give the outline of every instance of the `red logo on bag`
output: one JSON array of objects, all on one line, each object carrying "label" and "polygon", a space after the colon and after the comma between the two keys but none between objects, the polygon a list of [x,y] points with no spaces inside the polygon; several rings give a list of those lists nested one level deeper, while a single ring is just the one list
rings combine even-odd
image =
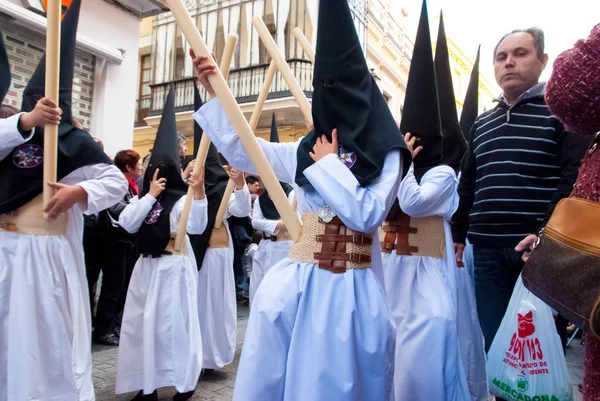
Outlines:
[{"label": "red logo on bag", "polygon": [[518,314],[518,334],[519,338],[525,338],[530,336],[534,334],[536,330],[535,326],[533,323],[533,315],[532,311],[531,311],[524,315]]}]

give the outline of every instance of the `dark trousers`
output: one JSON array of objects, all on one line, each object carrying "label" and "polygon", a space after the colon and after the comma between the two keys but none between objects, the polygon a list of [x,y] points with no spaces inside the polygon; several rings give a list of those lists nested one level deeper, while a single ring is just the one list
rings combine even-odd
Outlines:
[{"label": "dark trousers", "polygon": [[[524,265],[519,254],[512,248],[506,248],[500,247],[496,248],[477,246],[473,246],[475,286],[477,307],[480,323],[485,340],[485,348],[487,353],[505,314],[515,285]],[[559,315],[556,320],[557,331],[565,348],[566,343],[566,331],[567,323],[566,319]]]},{"label": "dark trousers", "polygon": [[236,292],[244,291],[248,291],[248,280],[247,275],[244,268],[243,259],[245,250],[245,246],[243,245],[234,244],[234,265],[233,263],[235,282],[236,288]]},{"label": "dark trousers", "polygon": [[99,278],[100,270],[104,274],[95,318],[95,335],[103,335],[113,332],[114,324],[118,311],[119,300],[124,289],[126,274],[127,251],[133,245],[117,241],[109,236],[105,237],[95,235],[89,230],[84,232],[84,247],[90,302],[93,311],[94,292],[93,288]]}]

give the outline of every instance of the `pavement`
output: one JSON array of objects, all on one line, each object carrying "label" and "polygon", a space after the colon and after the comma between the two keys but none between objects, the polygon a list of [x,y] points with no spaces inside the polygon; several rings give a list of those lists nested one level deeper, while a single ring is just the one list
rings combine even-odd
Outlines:
[{"label": "pavement", "polygon": [[[215,372],[208,376],[202,377],[192,400],[232,401],[232,397],[236,374],[248,319],[249,311],[248,307],[238,304],[238,316],[237,345],[235,357],[233,363]],[[135,396],[136,392],[119,395],[115,395],[115,382],[117,363],[118,348],[93,345],[93,378],[96,391],[96,401],[128,401]],[[583,368],[584,348],[581,344],[581,340],[575,339],[567,351],[567,363],[572,377],[574,401],[583,401],[577,385],[583,382]],[[170,401],[175,393],[175,388],[163,388],[158,391],[160,401]]]}]

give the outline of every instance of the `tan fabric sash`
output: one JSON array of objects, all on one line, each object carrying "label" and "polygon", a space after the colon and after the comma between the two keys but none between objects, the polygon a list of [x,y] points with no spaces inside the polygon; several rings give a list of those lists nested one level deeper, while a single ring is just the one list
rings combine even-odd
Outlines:
[{"label": "tan fabric sash", "polygon": [[379,231],[380,244],[384,253],[391,253],[394,249],[398,255],[431,257],[441,259],[445,259],[446,246],[443,217],[439,216],[432,216],[421,218],[414,218],[403,213],[399,219],[392,221],[385,221]]},{"label": "tan fabric sash", "polygon": [[330,223],[323,222],[319,217],[317,212],[309,212],[302,215],[303,231],[299,241],[293,244],[289,254],[289,259],[302,263],[316,264],[319,268],[336,273],[343,273],[348,269],[362,269],[371,267],[371,251],[372,239],[370,235],[354,231],[344,225],[339,218],[335,217]]},{"label": "tan fabric sash", "polygon": [[0,215],[0,232],[11,232],[28,235],[51,236],[65,236],[67,233],[68,219],[66,212],[62,214],[55,219],[51,221],[44,218],[43,207],[43,196],[40,194],[30,202],[10,213]]},{"label": "tan fabric sash", "polygon": [[213,228],[209,242],[209,248],[215,249],[218,248],[229,248],[229,238],[227,228],[223,223],[219,228]]}]

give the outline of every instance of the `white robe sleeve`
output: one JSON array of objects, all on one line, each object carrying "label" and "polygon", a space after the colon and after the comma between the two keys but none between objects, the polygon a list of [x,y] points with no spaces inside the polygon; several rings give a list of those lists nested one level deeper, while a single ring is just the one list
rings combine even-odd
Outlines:
[{"label": "white robe sleeve", "polygon": [[412,217],[423,217],[439,215],[449,220],[454,212],[452,205],[454,204],[457,180],[454,170],[448,166],[437,166],[427,172],[418,184],[414,174],[414,167],[412,166],[400,185],[398,193],[399,205],[403,212]]},{"label": "white robe sleeve", "polygon": [[255,202],[252,215],[252,226],[255,230],[264,232],[266,235],[271,236],[278,234],[277,226],[278,220],[270,220],[265,218],[261,209],[259,200],[258,198]]},{"label": "white robe sleeve", "polygon": [[396,197],[401,178],[401,152],[395,149],[387,154],[381,174],[365,187],[360,186],[356,178],[352,173],[336,155],[332,154],[328,155],[304,170],[304,175],[325,201],[348,227],[354,230],[365,233],[372,233],[380,226],[390,209]]},{"label": "white robe sleeve", "polygon": [[[200,235],[206,230],[208,217],[207,216],[207,211],[208,203],[206,198],[199,200],[193,199],[187,225],[187,233],[194,235]],[[185,196],[181,199],[185,200]]]},{"label": "white robe sleeve", "polygon": [[[239,170],[253,174],[258,174],[242,145],[237,133],[229,121],[218,99],[215,98],[196,111],[194,118],[215,145],[228,161],[231,166]],[[295,181],[298,142],[276,143],[270,143],[258,137],[258,142],[268,161],[279,180],[284,182],[291,183]]]},{"label": "white robe sleeve", "polygon": [[234,194],[230,198],[226,215],[225,219],[232,216],[243,218],[241,217],[248,217],[251,212],[251,197],[248,188],[245,183],[242,190],[234,190]]},{"label": "white robe sleeve", "polygon": [[35,128],[30,131],[26,137],[22,136],[18,128],[19,119],[23,113],[20,113],[5,119],[0,119],[0,162],[13,151],[13,149],[29,141],[33,136]]},{"label": "white robe sleeve", "polygon": [[112,206],[121,201],[127,192],[128,188],[128,184],[122,172],[116,166],[107,164],[97,164],[82,167],[76,170],[78,175],[82,180],[76,184],[80,186],[87,192],[88,197],[87,204],[79,205],[83,213],[90,215],[99,212]]},{"label": "white robe sleeve", "polygon": [[147,194],[140,199],[136,196],[132,198],[130,202],[120,215],[118,223],[124,229],[131,234],[137,233],[143,224],[144,220],[155,204],[156,200],[152,195]]}]

